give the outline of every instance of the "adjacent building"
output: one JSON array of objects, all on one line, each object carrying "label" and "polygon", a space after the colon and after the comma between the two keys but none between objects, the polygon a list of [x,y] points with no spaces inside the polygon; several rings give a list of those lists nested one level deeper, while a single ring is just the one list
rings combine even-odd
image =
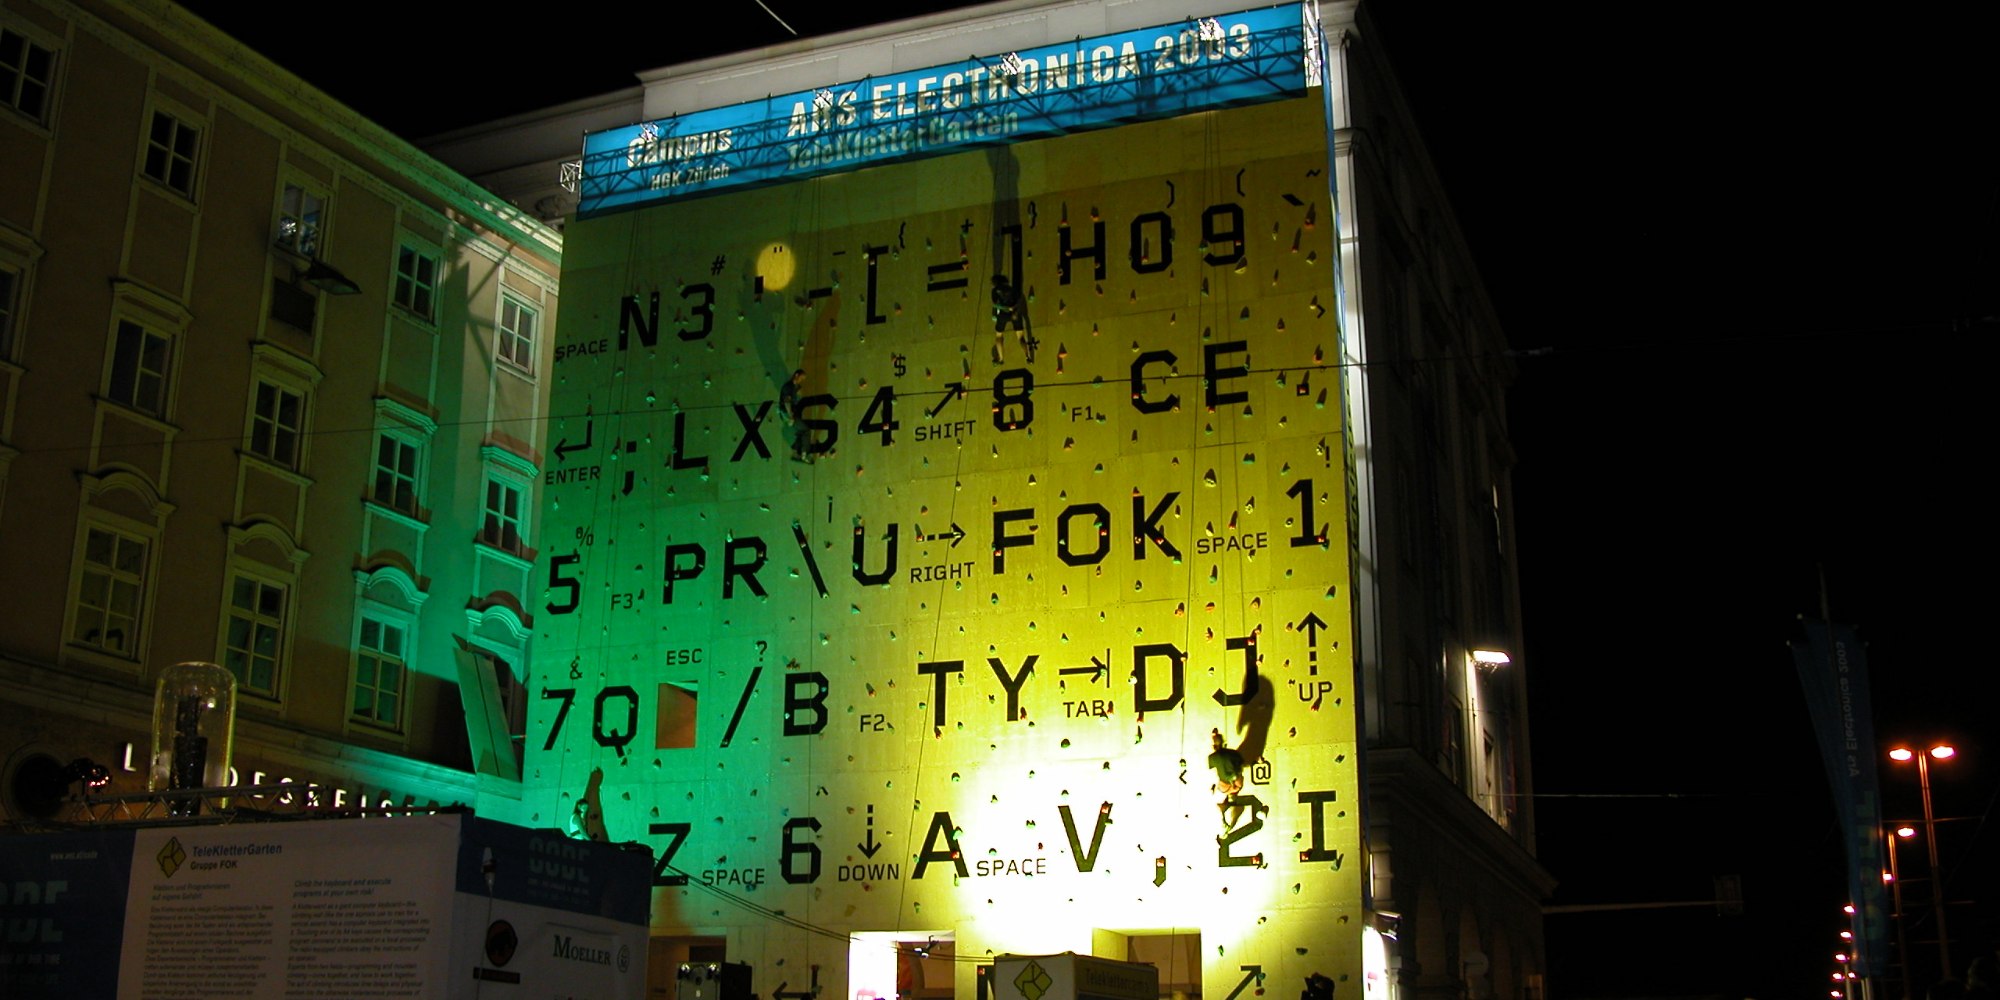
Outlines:
[{"label": "adjacent building", "polygon": [[[1158,964],[1162,990],[1226,1000],[1327,975],[1336,990],[1414,997],[1539,997],[1544,984],[1540,905],[1552,882],[1536,863],[1504,392],[1513,375],[1499,327],[1367,17],[1354,3],[1228,11],[1202,2],[1116,3],[998,3],[644,73],[640,88],[440,138],[434,147],[530,210],[566,211],[565,322],[557,329],[543,554],[525,794],[533,819],[656,849],[654,980],[666,992],[684,959],[740,961],[759,995],[978,997],[993,954],[1069,951]],[[557,139],[589,130],[580,161]]]},{"label": "adjacent building", "polygon": [[0,6],[0,563],[11,605],[0,621],[0,812],[11,825],[58,818],[83,758],[109,769],[109,794],[145,791],[155,682],[164,666],[189,659],[224,664],[237,678],[237,782],[322,785],[269,808],[496,803],[518,802],[532,601],[552,331],[558,317],[559,235],[171,4],[144,0],[8,0]]}]

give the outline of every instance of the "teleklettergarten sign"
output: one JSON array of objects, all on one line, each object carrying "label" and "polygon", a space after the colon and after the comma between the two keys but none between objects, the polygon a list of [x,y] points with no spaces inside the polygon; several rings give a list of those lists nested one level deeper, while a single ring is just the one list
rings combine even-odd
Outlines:
[{"label": "teleklettergarten sign", "polygon": [[580,210],[582,216],[736,188],[804,178],[961,149],[1303,94],[1306,84],[1301,4],[1288,4],[1179,25],[1141,29],[845,83],[594,133],[585,138]]}]

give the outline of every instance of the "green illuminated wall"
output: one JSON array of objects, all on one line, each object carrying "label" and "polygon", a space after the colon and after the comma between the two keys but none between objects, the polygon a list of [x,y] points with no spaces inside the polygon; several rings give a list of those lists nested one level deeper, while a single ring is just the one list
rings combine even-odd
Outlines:
[{"label": "green illuminated wall", "polygon": [[[655,895],[654,933],[727,935],[730,960],[750,962],[759,994],[804,990],[816,964],[824,997],[848,996],[846,944],[821,931],[952,932],[959,957],[1091,949],[1092,930],[1200,932],[1207,997],[1295,990],[1308,972],[1358,978],[1361,892],[1341,410],[1325,126],[1317,97],[986,150],[577,222],[568,235],[540,551],[526,784],[532,823],[563,825],[592,794],[611,840],[645,840],[666,858]],[[1243,792],[1258,801],[1225,836],[1206,761],[1212,728],[1263,763]],[[999,272],[1030,293],[1035,359],[1009,331],[996,364],[989,280]],[[801,366],[808,462],[792,462],[780,386]]]}]

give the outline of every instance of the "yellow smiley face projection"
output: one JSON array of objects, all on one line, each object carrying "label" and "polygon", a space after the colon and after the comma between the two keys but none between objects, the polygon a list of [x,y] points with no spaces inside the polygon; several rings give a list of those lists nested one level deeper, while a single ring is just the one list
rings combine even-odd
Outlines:
[{"label": "yellow smiley face projection", "polygon": [[796,271],[796,256],[788,245],[782,242],[772,242],[757,252],[753,268],[754,286],[752,295],[764,292],[781,292],[790,286]]},{"label": "yellow smiley face projection", "polygon": [[1362,888],[1348,584],[1348,533],[1333,229],[1323,119],[1318,96],[1005,146],[583,220],[569,232],[541,546],[526,790],[532,823],[570,823],[598,771],[593,811],[612,840],[645,840],[657,853],[655,934],[725,936],[730,960],[750,963],[757,992],[859,993],[842,935],[891,931],[955,941],[960,996],[972,997],[971,961],[999,953],[1090,952],[1131,934],[1199,934],[1200,989],[1217,1000],[1291,988],[1314,971],[1358,984]]}]

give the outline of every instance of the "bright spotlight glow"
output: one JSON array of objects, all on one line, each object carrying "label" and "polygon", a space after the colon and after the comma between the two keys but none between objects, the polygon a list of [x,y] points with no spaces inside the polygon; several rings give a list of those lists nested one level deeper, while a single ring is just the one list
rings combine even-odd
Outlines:
[{"label": "bright spotlight glow", "polygon": [[1939,745],[1931,748],[1928,752],[1933,759],[1943,760],[1952,758],[1956,753],[1955,747],[1948,745]]},{"label": "bright spotlight glow", "polygon": [[1484,666],[1490,666],[1494,667],[1503,666],[1511,663],[1511,658],[1505,651],[1486,649],[1475,649],[1470,653],[1474,662]]},{"label": "bright spotlight glow", "polygon": [[1908,839],[1912,838],[1916,835],[1916,831],[1913,827],[1905,825],[1906,826],[1900,826],[1894,831],[1896,836],[1903,839]]},{"label": "bright spotlight glow", "polygon": [[1843,930],[1839,932],[1839,936],[1845,941],[1852,941],[1853,937],[1853,933],[1848,930]]},{"label": "bright spotlight glow", "polygon": [[1911,748],[1899,746],[1891,749],[1888,754],[1890,758],[1897,761],[1907,761],[1913,759],[1915,755]]}]

